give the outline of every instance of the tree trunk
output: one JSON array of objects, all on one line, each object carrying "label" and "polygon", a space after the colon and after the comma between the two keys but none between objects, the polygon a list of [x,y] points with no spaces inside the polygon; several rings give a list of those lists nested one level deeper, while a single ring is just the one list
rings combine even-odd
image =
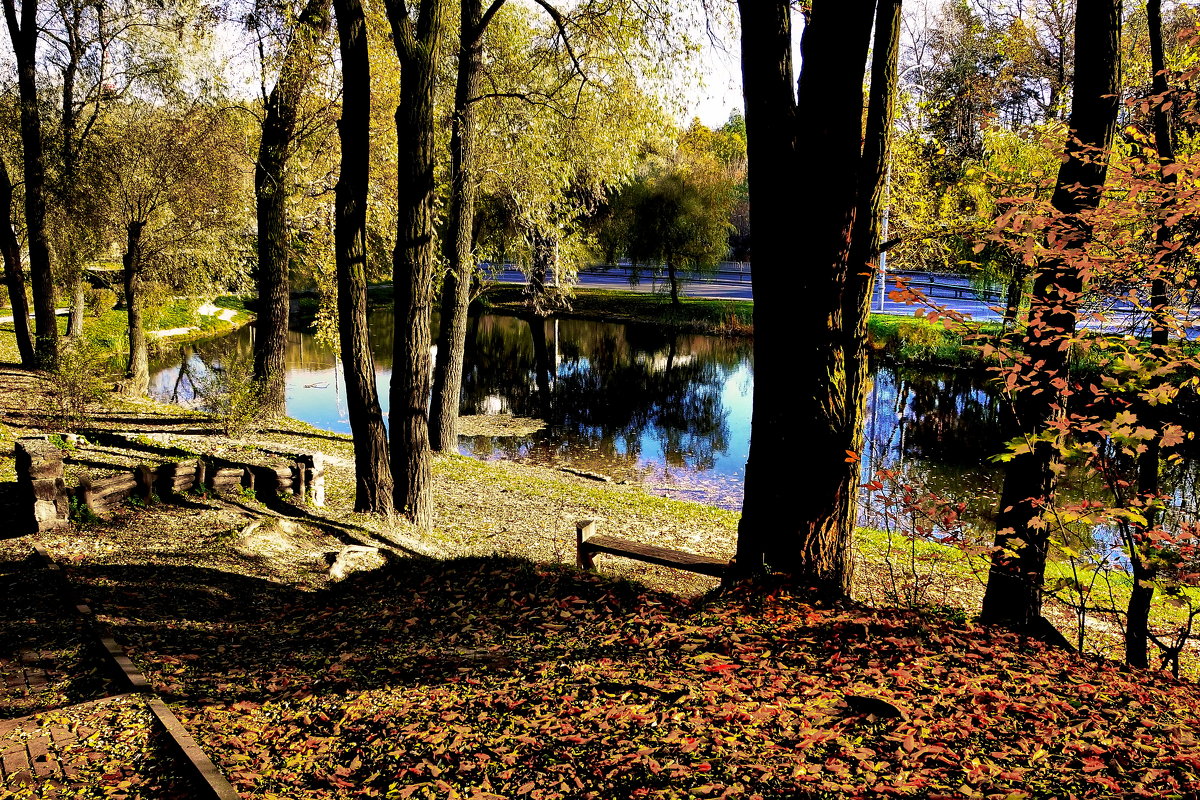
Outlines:
[{"label": "tree trunk", "polygon": [[[1133,582],[1127,608],[1127,621],[1125,635],[1125,659],[1130,666],[1148,668],[1149,620],[1157,570],[1150,566],[1153,561],[1152,543],[1138,536],[1130,536],[1127,545],[1129,552]],[[1177,181],[1176,172],[1171,168],[1175,162],[1169,116],[1161,104],[1167,101],[1169,92],[1162,35],[1161,0],[1147,0],[1147,18],[1150,49],[1153,93],[1159,98],[1153,112],[1155,148],[1160,170],[1160,180],[1167,191],[1173,191]],[[1156,243],[1159,253],[1157,272],[1152,282],[1150,303],[1152,352],[1159,358],[1165,358],[1171,321],[1168,294],[1168,266],[1173,260],[1167,246],[1172,236],[1171,226],[1167,223],[1173,201],[1169,198],[1162,211],[1163,220],[1156,232]],[[1144,501],[1156,500],[1161,490],[1161,447],[1157,438],[1147,443],[1146,451],[1138,457],[1138,495]],[[1157,407],[1142,403],[1138,413],[1140,424],[1156,430],[1161,427],[1162,415]],[[1141,531],[1151,531],[1158,522],[1157,506],[1151,501],[1142,508],[1146,522]]]},{"label": "tree trunk", "polygon": [[13,0],[3,0],[5,14],[17,63],[23,157],[26,228],[35,319],[35,349],[39,367],[47,369],[57,368],[58,324],[55,314],[56,300],[46,229],[46,185],[43,141],[36,83],[37,3],[32,0],[23,1],[19,22]]},{"label": "tree trunk", "polygon": [[338,292],[339,331],[348,413],[354,442],[356,477],[355,511],[386,513],[392,511],[392,485],[386,432],[376,387],[375,365],[370,348],[366,288],[366,234],[370,141],[370,70],[365,20],[361,0],[335,0],[343,77],[342,116],[339,125],[341,144],[341,167],[335,191],[335,250]]},{"label": "tree trunk", "polygon": [[445,254],[450,266],[443,282],[441,320],[433,379],[433,394],[430,411],[430,446],[435,451],[456,451],[457,434],[467,320],[471,293],[471,279],[474,271],[473,242],[474,214],[478,182],[475,173],[475,112],[472,100],[478,93],[482,66],[483,0],[461,0],[460,46],[451,141],[451,194]]},{"label": "tree trunk", "polygon": [[289,326],[290,294],[290,252],[286,208],[288,198],[286,174],[300,101],[309,79],[318,48],[330,22],[330,0],[308,0],[297,21],[293,36],[285,51],[277,81],[268,98],[255,170],[255,194],[258,238],[258,265],[256,275],[258,304],[254,343],[254,377],[262,386],[265,411],[272,415],[286,414],[285,380],[286,376],[285,357]]},{"label": "tree trunk", "polygon": [[[848,414],[844,305],[846,301],[849,243],[857,205],[857,175],[861,154],[863,102],[862,89],[875,4],[866,0],[815,0],[802,43],[803,63],[798,102],[792,86],[790,3],[785,0],[740,0],[743,78],[746,108],[750,203],[753,210],[756,384],[753,401],[753,426],[737,552],[738,571],[751,572],[767,566],[833,600],[846,596],[850,582],[849,529],[844,520],[858,493],[858,466],[846,459],[855,438],[853,414]],[[795,477],[794,458],[801,452],[823,468],[798,486]],[[812,312],[797,318],[789,304],[798,293],[812,303]],[[805,265],[798,271],[795,256],[798,241],[806,251]],[[797,393],[793,375],[805,375],[810,387]],[[795,186],[823,187],[821,192],[796,193]]]},{"label": "tree trunk", "polygon": [[1025,279],[1025,271],[1015,265],[1007,287],[1005,309],[1002,324],[1002,331],[1010,331],[1016,323],[1020,309],[1020,303],[1023,292]]},{"label": "tree trunk", "polygon": [[676,266],[673,259],[668,259],[666,264],[670,289],[671,305],[677,307],[681,305],[679,294],[679,283]]},{"label": "tree trunk", "polygon": [[13,313],[15,337],[22,366],[28,369],[36,368],[37,359],[29,324],[29,310],[25,287],[24,272],[21,261],[20,244],[12,225],[12,183],[5,163],[0,159],[0,249],[3,255],[5,281]]},{"label": "tree trunk", "polygon": [[124,388],[125,393],[132,396],[144,396],[148,390],[148,359],[146,334],[143,322],[141,288],[143,264],[142,239],[144,222],[130,222],[127,227],[127,245],[123,260],[125,299],[127,310],[129,355]]},{"label": "tree trunk", "polygon": [[1085,213],[1099,206],[1116,122],[1119,67],[1120,0],[1080,0],[1077,7],[1075,81],[1069,127],[1074,135],[1067,143],[1066,158],[1059,170],[1052,204],[1059,215],[1053,232],[1056,249],[1039,263],[1032,290],[1028,330],[1023,342],[1025,356],[1019,368],[1021,390],[1015,400],[1017,424],[1031,446],[1007,463],[997,519],[996,552],[991,566],[981,614],[983,621],[1033,633],[1051,631],[1040,612],[1051,522],[1042,513],[1052,507],[1058,457],[1055,443],[1034,437],[1051,429],[1064,413],[1068,370],[1068,339],[1074,335],[1084,278],[1076,260],[1092,234]]},{"label": "tree trunk", "polygon": [[73,281],[72,300],[68,322],[67,337],[78,337],[83,336],[87,282],[80,276]]},{"label": "tree trunk", "polygon": [[[897,98],[897,73],[901,25],[901,0],[878,0],[875,15],[870,90],[868,99],[862,160],[858,173],[858,205],[852,230],[847,278],[848,284],[844,314],[846,328],[847,424],[853,440],[845,448],[857,455],[863,452],[868,375],[867,362],[867,335],[871,301],[880,252],[882,221],[885,212],[887,175],[891,152],[891,138]],[[846,491],[842,523],[851,532],[857,520],[857,492]],[[860,480],[861,472],[857,461],[849,461],[854,480]]]},{"label": "tree trunk", "polygon": [[415,21],[411,18],[405,0],[387,0],[387,10],[401,67],[401,95],[396,117],[399,150],[403,154],[398,167],[398,235],[393,257],[396,333],[394,340],[392,383],[390,389],[390,439],[395,508],[422,530],[432,528],[431,452],[429,446],[428,406],[431,392],[430,323],[434,254],[433,204],[435,187],[434,95],[438,44],[440,39],[442,3],[438,0],[420,0]]},{"label": "tree trunk", "polygon": [[546,316],[552,309],[553,303],[547,285],[548,281],[556,275],[558,242],[557,233],[547,232],[539,228],[532,228],[526,233],[531,252],[528,284],[525,291],[527,304],[535,315]]}]

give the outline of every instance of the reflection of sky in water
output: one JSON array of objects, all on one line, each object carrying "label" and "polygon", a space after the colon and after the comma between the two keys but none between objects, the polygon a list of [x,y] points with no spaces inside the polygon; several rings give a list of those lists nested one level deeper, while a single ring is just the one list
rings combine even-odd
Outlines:
[{"label": "reflection of sky in water", "polygon": [[[464,379],[463,413],[509,413],[546,420],[546,430],[526,437],[462,437],[459,450],[478,457],[515,459],[593,471],[645,485],[661,494],[739,509],[750,431],[753,371],[751,346],[747,341],[669,333],[649,327],[573,320],[533,322],[514,317],[485,316],[471,321]],[[1000,448],[996,404],[968,378],[876,371],[868,408],[864,479],[876,468],[901,463],[947,493],[978,496],[991,489],[995,472],[983,462]],[[287,400],[289,415],[326,430],[349,432],[341,373],[332,352],[307,334],[292,332],[288,352]],[[152,374],[153,395],[186,402],[191,395],[186,379],[178,380],[180,357],[186,354],[189,372],[202,375],[205,361],[217,361],[234,348],[245,356],[250,353],[252,328],[199,346],[201,355],[185,351]],[[390,314],[377,312],[371,320],[381,402],[387,410],[392,324]],[[803,454],[797,454],[797,468],[803,468]]]}]

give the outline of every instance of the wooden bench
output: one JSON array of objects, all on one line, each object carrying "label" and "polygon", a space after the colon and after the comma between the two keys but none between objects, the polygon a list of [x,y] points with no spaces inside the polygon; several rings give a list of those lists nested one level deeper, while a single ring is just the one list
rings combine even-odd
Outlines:
[{"label": "wooden bench", "polygon": [[633,542],[615,537],[596,534],[597,524],[595,520],[582,520],[577,523],[577,565],[582,569],[594,569],[594,555],[599,554],[609,554],[638,560],[653,564],[697,573],[724,579],[730,562],[714,558],[647,544]]}]

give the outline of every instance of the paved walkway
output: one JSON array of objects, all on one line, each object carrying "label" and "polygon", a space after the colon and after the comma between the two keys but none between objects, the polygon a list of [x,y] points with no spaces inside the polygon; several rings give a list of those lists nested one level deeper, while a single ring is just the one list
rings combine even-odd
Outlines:
[{"label": "paved walkway", "polygon": [[[58,724],[44,725],[33,716],[9,720],[0,720],[0,788],[14,789],[20,786],[38,785],[42,788],[63,788],[74,779],[78,771],[70,762],[79,755],[74,753],[72,758],[64,758],[66,749],[79,747],[79,740],[88,738],[96,731],[83,725],[73,732]],[[114,699],[105,698],[69,707],[62,710],[82,710]]]}]

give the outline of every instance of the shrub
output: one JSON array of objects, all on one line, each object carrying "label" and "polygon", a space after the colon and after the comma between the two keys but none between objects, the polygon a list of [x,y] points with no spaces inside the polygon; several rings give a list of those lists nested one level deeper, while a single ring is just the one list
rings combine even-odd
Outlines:
[{"label": "shrub", "polygon": [[118,300],[117,293],[110,288],[92,288],[86,292],[85,304],[92,317],[99,317],[116,307]]},{"label": "shrub", "polygon": [[206,375],[196,380],[196,394],[200,401],[201,408],[216,417],[226,435],[232,438],[239,438],[257,431],[262,416],[263,406],[263,394],[261,386],[254,378],[251,359],[235,352],[210,364]]},{"label": "shrub", "polygon": [[105,373],[106,354],[93,343],[85,338],[63,339],[60,350],[58,371],[49,375],[48,388],[45,411],[53,428],[63,431],[75,431],[89,424],[93,407],[103,398],[108,389]]}]

